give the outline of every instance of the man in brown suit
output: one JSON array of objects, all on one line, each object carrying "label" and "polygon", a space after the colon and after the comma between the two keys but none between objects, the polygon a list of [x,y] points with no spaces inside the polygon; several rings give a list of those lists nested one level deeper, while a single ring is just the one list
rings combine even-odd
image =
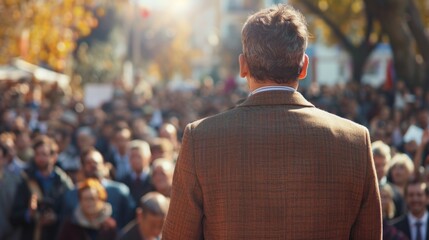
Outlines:
[{"label": "man in brown suit", "polygon": [[190,124],[186,127],[174,175],[171,203],[163,231],[163,239],[324,239],[381,239],[381,222],[380,199],[369,134],[366,128],[316,108],[297,92],[298,81],[306,76],[308,57],[305,53],[308,35],[304,17],[290,6],[280,5],[259,12],[249,17],[242,30],[243,53],[239,58],[241,76],[247,79],[251,94],[246,101],[231,110]]}]

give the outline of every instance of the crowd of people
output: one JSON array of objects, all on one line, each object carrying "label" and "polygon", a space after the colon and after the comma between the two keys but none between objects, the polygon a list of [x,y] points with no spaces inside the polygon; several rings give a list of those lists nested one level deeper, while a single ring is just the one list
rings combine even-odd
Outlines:
[{"label": "crowd of people", "polygon": [[[246,89],[238,84],[224,83],[215,84],[206,78],[199,86],[193,89],[170,89],[161,85],[151,85],[143,81],[136,81],[136,86],[129,90],[117,81],[113,98],[97,108],[87,108],[78,94],[72,94],[56,85],[25,81],[0,83],[0,228],[0,239],[143,239],[159,238],[168,207],[176,158],[179,152],[182,132],[187,123],[232,108],[247,97]],[[398,81],[393,89],[379,88],[349,82],[332,86],[318,86],[314,82],[306,89],[300,89],[304,96],[318,107],[366,126],[370,131],[376,170],[378,175],[381,195],[386,239],[406,239],[407,230],[402,220],[409,213],[417,219],[427,215],[426,207],[429,202],[429,192],[425,182],[429,180],[429,134],[426,130],[429,123],[429,95],[419,88],[409,90],[404,83]],[[412,133],[411,128],[419,130]]]},{"label": "crowd of people", "polygon": [[112,100],[95,109],[87,109],[80,99],[55,85],[32,82],[5,82],[0,83],[1,90],[0,171],[0,239],[33,239],[37,240],[50,239],[156,239],[160,235],[163,222],[168,209],[175,162],[180,146],[179,140],[180,118],[190,110],[197,111],[204,111],[201,103],[200,108],[187,108],[185,102],[180,102],[172,98],[174,94],[186,101],[186,96],[193,97],[188,93],[156,93],[166,98],[154,97],[152,88],[146,88],[143,92],[128,91],[124,88],[118,87]]}]

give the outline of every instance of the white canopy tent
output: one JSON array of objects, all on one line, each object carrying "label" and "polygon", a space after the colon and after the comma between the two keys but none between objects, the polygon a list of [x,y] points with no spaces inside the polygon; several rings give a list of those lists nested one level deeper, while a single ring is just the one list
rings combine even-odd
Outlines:
[{"label": "white canopy tent", "polygon": [[15,81],[22,80],[30,80],[34,78],[40,81],[49,83],[53,83],[57,82],[60,87],[65,88],[69,86],[70,82],[70,77],[64,74],[58,73],[41,67],[27,62],[21,59],[14,59],[10,65],[0,66],[0,80],[10,80]]}]

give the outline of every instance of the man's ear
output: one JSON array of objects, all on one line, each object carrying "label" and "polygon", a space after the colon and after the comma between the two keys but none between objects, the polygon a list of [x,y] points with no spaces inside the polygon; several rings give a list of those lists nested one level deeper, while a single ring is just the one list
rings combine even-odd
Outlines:
[{"label": "man's ear", "polygon": [[240,74],[240,77],[245,78],[249,75],[249,71],[248,67],[247,62],[244,55],[242,54],[240,54],[239,57]]},{"label": "man's ear", "polygon": [[302,67],[301,72],[298,77],[299,80],[301,80],[305,78],[306,78],[307,74],[307,71],[309,63],[309,58],[307,54],[304,54],[304,63]]}]

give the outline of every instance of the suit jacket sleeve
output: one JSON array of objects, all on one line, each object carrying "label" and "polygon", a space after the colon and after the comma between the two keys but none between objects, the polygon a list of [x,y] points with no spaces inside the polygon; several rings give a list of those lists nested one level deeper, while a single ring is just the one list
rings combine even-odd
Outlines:
[{"label": "suit jacket sleeve", "polygon": [[192,130],[189,124],[185,130],[181,148],[174,173],[171,200],[168,214],[164,226],[162,235],[164,240],[172,239],[176,240],[183,239],[203,239],[203,228],[202,224],[203,216],[203,200],[201,187],[198,180],[195,165]]},{"label": "suit jacket sleeve", "polygon": [[379,240],[382,239],[382,218],[380,197],[378,185],[378,181],[376,176],[375,167],[373,159],[371,147],[371,143],[368,131],[366,129],[366,141],[367,151],[366,168],[365,179],[363,193],[361,205],[356,219],[354,225],[352,226],[350,239],[375,239]]}]

